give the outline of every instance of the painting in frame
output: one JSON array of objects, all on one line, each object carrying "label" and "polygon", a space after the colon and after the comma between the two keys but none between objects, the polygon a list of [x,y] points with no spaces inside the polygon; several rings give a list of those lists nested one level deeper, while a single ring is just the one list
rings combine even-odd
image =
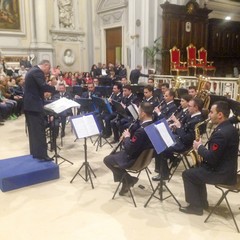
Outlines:
[{"label": "painting in frame", "polygon": [[0,34],[24,34],[23,23],[24,11],[23,4],[23,0],[0,0]]}]

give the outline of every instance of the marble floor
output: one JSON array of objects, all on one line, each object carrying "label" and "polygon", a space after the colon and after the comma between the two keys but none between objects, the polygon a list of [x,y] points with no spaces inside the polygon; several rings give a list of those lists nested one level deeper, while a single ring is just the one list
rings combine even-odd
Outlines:
[{"label": "marble floor", "polygon": [[[0,194],[0,240],[51,240],[55,239],[62,240],[74,240],[78,239],[95,240],[111,239],[118,240],[173,239],[195,240],[206,239],[239,239],[240,235],[236,231],[234,224],[229,215],[223,217],[215,214],[206,224],[204,221],[208,213],[204,212],[203,216],[186,215],[181,213],[178,206],[172,197],[168,198],[162,202],[154,197],[145,209],[144,206],[151,192],[145,173],[141,174],[138,184],[132,189],[138,206],[135,208],[129,196],[120,197],[118,194],[113,201],[112,197],[116,186],[112,179],[112,175],[102,162],[103,158],[111,152],[110,145],[105,145],[96,152],[96,147],[88,140],[88,159],[96,176],[93,180],[94,190],[89,182],[86,182],[78,175],[71,184],[70,181],[81,165],[84,160],[83,140],[74,141],[75,137],[71,130],[70,125],[67,125],[66,134],[59,154],[74,163],[74,166],[66,162],[60,165],[60,179],[34,185]],[[23,115],[16,120],[7,121],[4,126],[0,126],[1,143],[0,148],[0,159],[4,159],[28,154],[28,139],[25,132],[25,120]],[[180,166],[168,185],[180,203],[184,205],[184,194],[181,173],[184,166]],[[239,195],[233,193],[229,198],[239,225],[240,225]],[[220,196],[220,192],[212,186],[208,186],[209,201],[212,206]],[[221,212],[226,211],[226,205],[221,205]],[[138,185],[144,185],[144,189],[139,188]],[[153,162],[149,170],[153,170]],[[165,190],[164,196],[168,195]]]}]

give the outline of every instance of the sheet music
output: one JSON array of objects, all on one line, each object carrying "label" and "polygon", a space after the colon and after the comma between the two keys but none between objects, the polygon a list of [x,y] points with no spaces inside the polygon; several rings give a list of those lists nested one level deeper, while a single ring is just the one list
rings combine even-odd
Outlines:
[{"label": "sheet music", "polygon": [[155,126],[155,127],[158,131],[161,136],[167,147],[169,147],[175,144],[174,143],[174,142],[167,129],[164,123],[163,122],[156,125]]},{"label": "sheet music", "polygon": [[136,105],[134,104],[132,104],[127,107],[132,116],[133,116],[134,120],[137,120],[139,116],[138,113],[138,109]]},{"label": "sheet music", "polygon": [[74,127],[74,128],[77,138],[82,138],[91,136],[99,134],[99,130],[96,123],[94,118],[93,115],[87,115],[85,116],[73,118],[71,120]]},{"label": "sheet music", "polygon": [[80,104],[72,100],[68,99],[64,97],[62,98],[61,98],[51,103],[45,105],[44,108],[44,109],[52,111],[58,114],[68,109],[74,107],[78,107],[79,109],[80,105]]}]

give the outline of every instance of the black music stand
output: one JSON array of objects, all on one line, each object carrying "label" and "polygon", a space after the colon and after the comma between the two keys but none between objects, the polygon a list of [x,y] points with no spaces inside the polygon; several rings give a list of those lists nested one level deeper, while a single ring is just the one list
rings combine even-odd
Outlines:
[{"label": "black music stand", "polygon": [[[58,115],[54,114],[50,114],[48,115],[53,116],[53,124],[52,128],[50,125],[50,134],[52,137],[52,139],[51,139],[54,151],[54,154],[52,158],[55,159],[56,164],[60,165],[66,161],[67,162],[73,165],[73,164],[74,163],[69,160],[61,156],[58,152],[58,147],[59,149],[61,148],[57,146],[57,140],[56,125],[56,121],[59,117]],[[63,160],[59,163],[58,164],[58,159],[62,159]]]},{"label": "black music stand", "polygon": [[[70,182],[71,184],[76,177],[78,174],[86,183],[90,178],[91,185],[94,190],[94,187],[91,174],[96,178],[96,176],[93,171],[88,161],[87,156],[87,137],[89,137],[94,136],[99,134],[99,130],[95,120],[92,114],[87,114],[89,115],[80,116],[76,116],[72,117],[70,121],[71,121],[72,127],[77,138],[78,139],[84,139],[84,161]],[[80,172],[84,167],[85,176],[81,176]]]},{"label": "black music stand", "polygon": [[[175,144],[175,140],[166,120],[165,119],[161,119],[161,120],[154,123],[144,128],[146,132],[154,147],[155,151],[159,154],[163,152],[166,148]],[[161,201],[163,201],[169,197],[173,197],[177,204],[181,207],[180,203],[178,201],[167,185],[163,178],[163,173],[162,162],[160,162],[160,172],[161,176],[160,180],[158,184],[149,198],[143,207],[147,207],[148,204],[152,198],[153,196]],[[164,198],[163,195],[164,187],[170,194],[170,195]],[[158,189],[160,197],[155,196],[155,194]],[[168,139],[167,143],[166,139]]]},{"label": "black music stand", "polygon": [[[97,120],[97,122],[99,122],[98,126],[100,130],[100,133],[94,144],[94,145],[97,144],[96,151],[98,150],[98,147],[102,147],[103,146],[107,143],[112,149],[113,147],[109,141],[104,137],[103,136],[103,124],[100,124],[100,120],[101,122],[102,120],[101,114],[105,112],[112,113],[112,110],[110,105],[107,99],[102,98],[94,96],[92,96],[92,100],[96,110],[98,112],[99,116]],[[105,142],[103,144],[103,138]]]}]

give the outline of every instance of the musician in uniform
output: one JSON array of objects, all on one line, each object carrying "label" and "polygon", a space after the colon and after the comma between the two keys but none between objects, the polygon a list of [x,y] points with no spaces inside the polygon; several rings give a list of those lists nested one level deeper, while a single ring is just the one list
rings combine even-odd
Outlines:
[{"label": "musician in uniform", "polygon": [[176,161],[175,157],[173,155],[174,152],[183,152],[191,148],[193,142],[195,138],[195,125],[203,120],[201,112],[203,105],[203,104],[202,100],[198,98],[193,98],[195,99],[190,100],[188,104],[188,112],[189,112],[186,116],[182,121],[183,122],[177,121],[174,123],[175,128],[174,135],[176,142],[176,144],[168,148],[164,151],[155,157],[155,168],[160,174],[151,178],[155,181],[159,181],[161,179],[161,175],[162,173],[162,177],[165,181],[169,179],[170,170],[168,164],[168,160],[169,158],[171,163],[172,163]]},{"label": "musician in uniform", "polygon": [[193,98],[190,95],[186,94],[182,96],[180,101],[180,105],[171,117],[167,120],[170,128],[174,127],[176,121],[179,121],[181,123],[188,113],[188,102]]},{"label": "musician in uniform", "polygon": [[[152,123],[152,118],[153,106],[149,103],[140,103],[139,114],[140,126],[132,135],[127,128],[123,133],[122,138],[123,136],[123,142],[124,150],[107,156],[104,158],[104,162],[107,167],[113,172],[114,182],[119,182],[122,178],[126,171],[125,169],[133,165],[135,161],[144,149],[152,148],[152,144],[145,131],[144,132],[144,127]],[[133,186],[139,179],[128,174],[127,175],[127,181],[130,186]],[[121,191],[118,194],[123,195],[128,192],[128,188],[126,182],[124,180]]]},{"label": "musician in uniform", "polygon": [[148,102],[150,103],[155,107],[159,105],[158,99],[157,98],[153,96],[154,90],[153,86],[149,85],[148,85],[144,87],[144,95],[143,102]]},{"label": "musician in uniform", "polygon": [[111,120],[112,120],[117,117],[117,113],[116,110],[113,105],[112,102],[113,101],[121,102],[122,100],[122,87],[120,83],[115,83],[113,87],[111,96],[108,99],[108,100],[110,104],[112,109],[112,113],[106,113],[102,115],[102,117],[105,123],[105,129],[104,136],[102,137],[106,138],[110,137],[112,135],[111,124]]},{"label": "musician in uniform", "polygon": [[137,101],[137,97],[136,95],[132,93],[131,87],[130,85],[127,85],[123,86],[123,97],[121,102],[123,107],[126,109],[126,114],[128,114],[128,116],[126,117],[120,116],[118,113],[118,116],[114,119],[111,121],[111,125],[113,132],[114,136],[114,140],[111,143],[113,144],[118,142],[120,137],[120,135],[123,131],[123,130],[127,128],[130,124],[133,119],[127,108],[131,103],[135,103]]},{"label": "musician in uniform", "polygon": [[186,202],[188,202],[189,206],[180,209],[181,212],[189,214],[203,215],[203,209],[207,209],[208,207],[206,184],[235,184],[237,180],[237,165],[238,159],[239,137],[237,129],[232,125],[228,118],[230,110],[227,102],[221,101],[217,101],[212,105],[209,116],[213,124],[217,125],[209,139],[207,148],[202,144],[202,140],[196,141],[193,142],[193,147],[201,157],[201,166],[197,168],[192,168],[184,171],[182,175],[184,184]]},{"label": "musician in uniform", "polygon": [[174,100],[175,94],[173,90],[167,90],[164,95],[164,100],[159,104],[161,105],[157,107],[156,106],[154,110],[155,114],[155,120],[159,120],[163,118],[164,118],[168,119],[177,109],[177,107],[174,102]]}]

